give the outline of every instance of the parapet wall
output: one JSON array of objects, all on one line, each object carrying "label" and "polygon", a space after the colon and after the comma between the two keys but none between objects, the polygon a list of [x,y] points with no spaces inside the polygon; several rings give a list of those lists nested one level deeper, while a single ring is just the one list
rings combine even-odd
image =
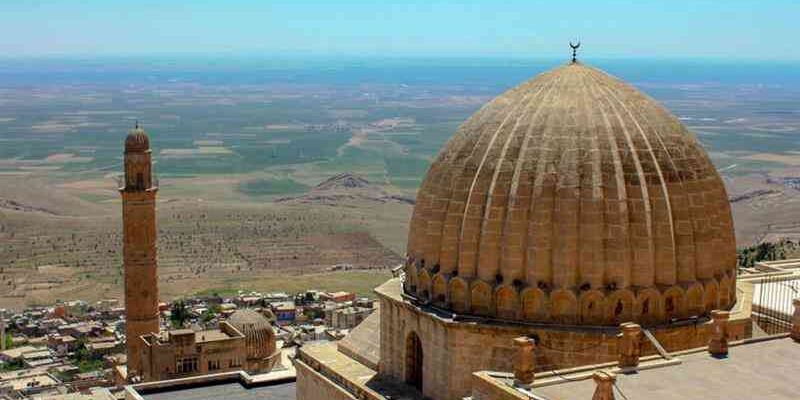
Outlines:
[{"label": "parapet wall", "polygon": [[302,362],[296,362],[295,367],[298,375],[296,390],[296,399],[315,399],[338,400],[357,400],[355,397],[335,383]]}]

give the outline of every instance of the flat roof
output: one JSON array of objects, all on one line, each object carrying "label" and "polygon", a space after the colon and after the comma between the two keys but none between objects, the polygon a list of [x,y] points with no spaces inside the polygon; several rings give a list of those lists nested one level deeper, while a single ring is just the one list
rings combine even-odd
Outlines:
[{"label": "flat roof", "polygon": [[315,369],[306,363],[306,359],[310,359],[319,364],[325,365],[328,373],[335,374],[335,378],[323,373],[327,378],[339,383],[337,384],[343,388],[342,381],[350,383],[370,395],[399,400],[422,400],[422,395],[414,389],[401,382],[391,379],[381,379],[374,370],[352,358],[346,354],[338,351],[336,343],[326,342],[320,342],[304,345],[298,349],[298,362],[308,365],[307,368]]},{"label": "flat roof", "polygon": [[7,386],[13,388],[13,390],[22,390],[30,387],[29,385],[33,384],[37,387],[45,387],[57,385],[59,383],[49,375],[44,373],[15,379],[10,379],[2,383],[3,386]]},{"label": "flat roof", "polygon": [[[617,386],[628,399],[668,400],[679,399],[731,399],[794,400],[800,398],[800,387],[797,383],[797,371],[800,366],[800,344],[788,338],[773,339],[730,346],[728,358],[714,358],[706,350],[677,356],[682,362],[676,365],[644,370],[629,374],[617,374]],[[532,392],[545,400],[591,400],[596,386],[591,378],[577,381],[567,381],[549,386],[535,387]]]},{"label": "flat roof", "polygon": [[208,330],[200,331],[196,332],[195,337],[195,341],[198,343],[216,341],[229,339],[233,337],[229,335],[223,331],[218,329],[214,329],[212,330]]},{"label": "flat roof", "polygon": [[296,386],[295,382],[290,382],[264,386],[246,387],[238,382],[229,382],[211,385],[191,387],[151,393],[142,395],[145,400],[218,400],[222,399],[229,400],[295,400]]}]

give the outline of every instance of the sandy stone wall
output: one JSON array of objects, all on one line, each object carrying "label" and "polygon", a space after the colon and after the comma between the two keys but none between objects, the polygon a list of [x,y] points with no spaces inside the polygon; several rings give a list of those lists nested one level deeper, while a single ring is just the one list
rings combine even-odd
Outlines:
[{"label": "sandy stone wall", "polygon": [[129,371],[141,371],[141,342],[137,339],[142,335],[159,332],[157,265],[156,254],[156,226],[155,213],[156,189],[145,191],[122,191],[123,205],[123,249],[125,288],[126,326],[128,365]]},{"label": "sandy stone wall", "polygon": [[[209,341],[196,342],[195,334],[181,335],[181,339],[177,340],[173,337],[169,342],[161,342],[150,336],[149,340],[155,343],[149,344],[140,337],[141,357],[141,372],[143,380],[147,382],[179,378],[191,375],[202,375],[241,370],[245,362],[247,355],[245,339],[242,335],[227,323],[223,321],[220,325],[220,330],[228,335],[228,338]],[[197,370],[189,373],[178,373],[176,369],[180,358],[197,358]]]},{"label": "sandy stone wall", "polygon": [[480,372],[473,375],[472,384],[472,400],[528,400],[528,398],[521,395],[518,391],[498,385],[487,376],[485,372]]},{"label": "sandy stone wall", "polygon": [[[412,334],[418,335],[422,345],[423,394],[437,400],[459,400],[471,393],[472,372],[484,370],[512,372],[512,361],[514,352],[513,339],[527,334],[538,337],[536,361],[538,371],[558,369],[617,361],[617,329],[596,330],[577,327],[548,327],[514,324],[497,324],[473,322],[458,322],[421,310],[411,303],[379,289],[378,293],[381,299],[381,352],[380,373],[404,382],[409,371],[407,341]],[[702,320],[695,324],[685,323],[685,325],[650,329],[667,352],[706,346],[710,336],[710,324]],[[731,341],[746,337],[749,320],[731,321]],[[657,353],[655,347],[645,340],[641,355],[649,355]]]},{"label": "sandy stone wall", "polygon": [[309,399],[344,400],[356,400],[356,398],[345,390],[304,363],[298,360],[295,365],[297,375],[296,394],[296,399]]}]

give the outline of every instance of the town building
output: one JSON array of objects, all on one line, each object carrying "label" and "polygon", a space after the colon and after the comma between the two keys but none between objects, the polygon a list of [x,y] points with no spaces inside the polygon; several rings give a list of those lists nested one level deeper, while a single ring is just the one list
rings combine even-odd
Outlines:
[{"label": "town building", "polygon": [[337,292],[324,292],[319,295],[320,300],[325,301],[330,301],[338,303],[348,302],[349,301],[351,302],[356,300],[355,293],[343,291],[339,291]]},{"label": "town building", "polygon": [[279,325],[284,325],[294,323],[297,317],[297,306],[293,303],[295,302],[287,301],[285,302],[273,303],[273,312],[276,318],[276,323]]},{"label": "town building", "polygon": [[171,379],[187,376],[229,371],[242,369],[246,358],[245,336],[226,322],[221,322],[218,329],[210,330],[196,331],[189,329],[179,329],[158,333],[143,335],[139,338],[142,342],[141,348],[142,352],[140,356],[142,361],[141,378],[145,382]]}]

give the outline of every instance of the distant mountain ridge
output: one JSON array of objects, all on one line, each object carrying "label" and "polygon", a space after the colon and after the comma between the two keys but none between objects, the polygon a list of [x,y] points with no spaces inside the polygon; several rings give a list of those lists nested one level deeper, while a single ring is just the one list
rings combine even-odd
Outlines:
[{"label": "distant mountain ridge", "polygon": [[344,172],[327,179],[315,186],[313,190],[335,190],[340,188],[344,188],[348,189],[353,188],[365,188],[370,186],[370,182],[362,177],[348,172]]},{"label": "distant mountain ridge", "polygon": [[384,186],[371,183],[365,178],[351,172],[344,172],[333,176],[319,183],[303,195],[278,198],[275,202],[286,203],[307,203],[331,205],[346,205],[354,201],[367,201],[384,203],[393,202],[414,204],[415,200],[410,197],[388,191]]}]

